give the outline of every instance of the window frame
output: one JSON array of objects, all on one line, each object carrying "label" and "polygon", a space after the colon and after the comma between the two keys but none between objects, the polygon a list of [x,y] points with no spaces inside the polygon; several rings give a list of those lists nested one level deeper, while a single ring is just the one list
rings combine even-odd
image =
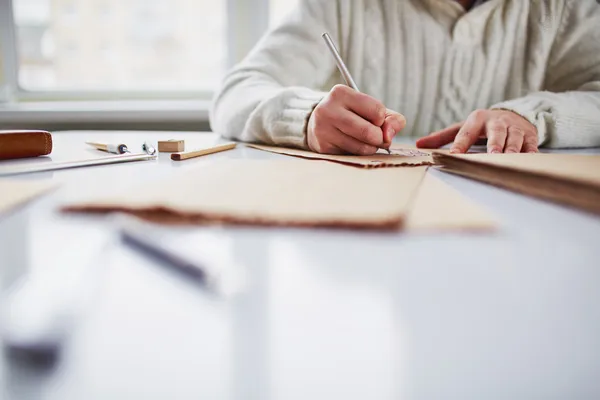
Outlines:
[{"label": "window frame", "polygon": [[[25,102],[68,101],[136,100],[210,100],[214,92],[209,90],[185,91],[171,91],[155,90],[143,91],[91,90],[87,91],[67,90],[52,90],[48,91],[28,90],[19,86],[19,62],[15,23],[13,9],[13,0],[0,0],[0,104]],[[227,69],[241,60],[252,48],[268,28],[269,24],[269,0],[226,0],[226,19]]]}]

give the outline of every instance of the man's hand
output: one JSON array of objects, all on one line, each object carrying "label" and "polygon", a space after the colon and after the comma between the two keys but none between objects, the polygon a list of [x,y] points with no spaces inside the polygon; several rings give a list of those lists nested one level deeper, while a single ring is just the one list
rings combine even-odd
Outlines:
[{"label": "man's hand", "polygon": [[450,143],[454,142],[451,148],[451,153],[466,153],[470,147],[476,143],[479,138],[487,138],[487,153],[517,153],[521,152],[528,153],[534,153],[538,151],[538,139],[537,128],[524,118],[514,112],[503,110],[478,110],[470,114],[467,120],[431,134],[418,140],[417,147],[424,148],[438,148]]},{"label": "man's hand", "polygon": [[331,91],[316,107],[309,118],[307,130],[307,142],[310,149],[315,152],[329,154],[344,154],[369,155],[375,154],[379,148],[389,148],[394,136],[405,127],[406,123],[405,119],[402,115],[386,109],[382,103],[369,96],[342,85],[337,85]]}]

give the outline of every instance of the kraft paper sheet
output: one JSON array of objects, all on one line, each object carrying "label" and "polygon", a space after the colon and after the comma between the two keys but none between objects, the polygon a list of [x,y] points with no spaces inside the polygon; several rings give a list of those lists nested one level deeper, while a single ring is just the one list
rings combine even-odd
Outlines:
[{"label": "kraft paper sheet", "polygon": [[350,168],[334,163],[285,159],[281,160],[220,160],[153,185],[135,188],[119,196],[75,204],[67,207],[66,211],[107,213],[117,211],[124,211],[145,219],[164,224],[192,224],[215,223],[377,229],[398,229],[403,227],[412,231],[489,230],[495,228],[495,222],[485,212],[440,180],[426,173],[426,167],[373,170]]},{"label": "kraft paper sheet", "polygon": [[402,226],[414,195],[426,172],[426,168],[366,170],[348,167],[328,162],[308,162],[300,160],[230,160],[219,160],[157,184],[136,188],[119,196],[66,207],[67,211],[88,211],[95,212],[126,211],[144,218],[161,222],[180,223],[204,223],[208,222],[261,225],[343,227],[371,229],[397,229]]},{"label": "kraft paper sheet", "polygon": [[403,147],[391,146],[392,155],[381,149],[377,154],[370,156],[336,155],[328,155],[297,149],[270,146],[254,144],[245,144],[249,147],[274,153],[309,159],[330,161],[342,164],[365,168],[405,167],[433,165],[432,155],[430,151],[407,147]]},{"label": "kraft paper sheet", "polygon": [[600,214],[600,155],[548,154],[480,154],[452,155],[434,153],[434,160],[442,166],[442,170],[485,182],[521,193],[572,206],[594,213]]},{"label": "kraft paper sheet", "polygon": [[438,178],[429,173],[425,177],[419,188],[409,212],[405,226],[406,230],[414,232],[478,231],[491,231],[497,228],[498,222],[484,209]]},{"label": "kraft paper sheet", "polygon": [[2,179],[0,181],[0,215],[18,206],[23,204],[48,191],[56,186],[52,183],[48,182],[22,181]]}]

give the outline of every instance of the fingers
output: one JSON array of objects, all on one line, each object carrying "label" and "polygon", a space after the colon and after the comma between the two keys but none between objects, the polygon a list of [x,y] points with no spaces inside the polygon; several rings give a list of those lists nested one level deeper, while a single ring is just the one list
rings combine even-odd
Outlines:
[{"label": "fingers", "polygon": [[360,141],[338,130],[338,131],[330,133],[329,138],[329,143],[342,151],[341,153],[353,154],[358,155],[371,155],[375,154],[378,150],[377,146],[370,145]]},{"label": "fingers", "polygon": [[486,110],[479,110],[472,113],[471,114],[459,131],[450,150],[451,153],[466,153],[471,146],[476,143],[481,133],[483,133],[487,119]]},{"label": "fingers", "polygon": [[398,113],[386,109],[382,103],[368,95],[356,91],[346,86],[338,85],[318,104],[310,115],[307,127],[307,144],[310,149],[320,153],[337,154],[346,152],[360,155],[375,154],[380,147],[389,148],[394,135],[405,127],[406,123],[404,116]]},{"label": "fingers", "polygon": [[346,109],[352,111],[373,124],[378,127],[382,126],[385,120],[387,110],[381,102],[366,94],[358,92],[344,85],[337,85],[331,90],[330,95],[332,101],[341,103]]},{"label": "fingers", "polygon": [[520,115],[508,110],[478,110],[470,114],[464,124],[456,124],[445,129],[431,134],[417,141],[417,147],[424,148],[437,148],[454,141],[450,153],[466,153],[470,147],[479,142],[481,138],[486,138],[488,153],[499,153],[538,152],[538,136],[536,127]]},{"label": "fingers", "polygon": [[452,125],[442,130],[434,132],[427,136],[417,140],[416,145],[419,148],[430,148],[428,149],[438,148],[453,142],[455,138],[463,124],[463,121]]},{"label": "fingers", "polygon": [[383,148],[389,148],[395,135],[406,127],[406,120],[403,115],[387,109],[385,120],[381,128],[383,135]]},{"label": "fingers", "polygon": [[[315,109],[309,121],[309,125],[307,131],[307,143],[310,149],[316,152],[324,154],[347,154],[368,155],[375,154],[382,142],[382,135],[381,130],[358,116],[349,111],[342,108],[336,109],[330,109],[323,107]],[[377,143],[375,146],[355,138],[338,128],[339,125],[343,126],[345,130],[358,137],[369,136],[374,137],[373,141]],[[336,114],[337,118],[330,118],[329,112]],[[370,133],[373,129],[376,131],[374,136]],[[343,114],[342,118],[339,117]]]},{"label": "fingers", "polygon": [[535,132],[528,131],[525,135],[523,146],[521,150],[522,152],[527,153],[536,153],[539,151],[538,146],[538,140],[537,133]]},{"label": "fingers", "polygon": [[523,146],[525,136],[523,130],[517,127],[512,126],[508,128],[508,135],[505,148],[505,153],[520,153]]},{"label": "fingers", "polygon": [[382,129],[374,125],[351,111],[342,108],[338,113],[337,118],[333,121],[333,125],[339,130],[347,135],[352,137],[363,143],[373,146],[381,146],[384,141]]},{"label": "fingers", "polygon": [[508,132],[508,126],[503,120],[495,119],[488,122],[486,127],[488,140],[487,141],[487,153],[502,153],[504,149],[507,140]]}]

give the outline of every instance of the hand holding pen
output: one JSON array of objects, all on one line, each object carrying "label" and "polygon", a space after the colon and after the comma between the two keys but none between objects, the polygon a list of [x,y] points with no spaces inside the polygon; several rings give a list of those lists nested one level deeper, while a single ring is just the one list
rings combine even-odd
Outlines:
[{"label": "hand holding pen", "polygon": [[309,148],[315,152],[331,154],[343,154],[370,155],[374,154],[381,148],[389,151],[393,137],[406,126],[405,117],[400,114],[389,110],[379,101],[366,94],[360,92],[338,52],[329,35],[325,33],[323,37],[336,61],[336,63],[348,86],[340,85],[335,86],[323,100],[314,109],[309,119],[307,130],[307,140]]}]

